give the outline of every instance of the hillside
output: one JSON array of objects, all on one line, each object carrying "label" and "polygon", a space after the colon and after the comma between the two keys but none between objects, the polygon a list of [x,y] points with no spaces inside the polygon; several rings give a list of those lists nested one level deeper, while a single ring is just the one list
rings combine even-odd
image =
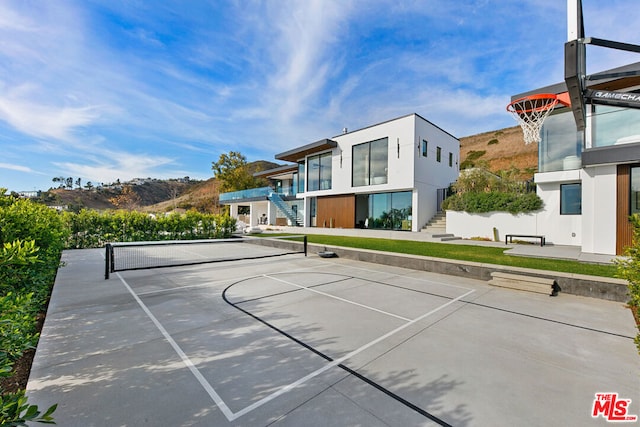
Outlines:
[{"label": "hillside", "polygon": [[[219,184],[213,177],[205,181],[188,180],[189,178],[164,180],[147,178],[99,188],[85,189],[52,189],[42,194],[42,201],[51,206],[64,206],[73,211],[77,211],[83,208],[99,210],[116,209],[120,206],[113,202],[119,198],[121,207],[130,208],[148,212],[166,212],[178,209],[183,210],[195,209],[202,212],[218,213],[221,209],[218,204]],[[273,168],[280,165],[272,162],[260,160],[248,164],[249,173],[253,173]],[[127,193],[129,188],[131,192],[126,198],[122,195]]]},{"label": "hillside", "polygon": [[521,128],[518,126],[503,129],[460,138],[461,148],[461,169],[486,164],[490,170],[495,172],[515,167],[520,170],[522,179],[531,179],[537,170],[538,160],[538,144],[525,145]]},{"label": "hillside", "polygon": [[135,195],[135,205],[140,206],[149,206],[167,200],[172,200],[190,191],[200,181],[166,180],[149,179],[135,184],[126,183],[122,185],[90,189],[50,189],[43,197],[45,202],[49,205],[67,206],[73,210],[84,208],[100,210],[118,208],[111,200],[121,195],[123,187],[130,187]]}]

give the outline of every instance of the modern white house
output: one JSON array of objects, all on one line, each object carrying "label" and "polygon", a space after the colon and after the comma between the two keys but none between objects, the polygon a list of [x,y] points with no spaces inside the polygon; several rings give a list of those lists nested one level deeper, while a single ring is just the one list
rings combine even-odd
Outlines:
[{"label": "modern white house", "polygon": [[[632,243],[632,227],[628,216],[640,212],[640,109],[636,106],[607,105],[603,100],[586,104],[586,117],[584,130],[577,131],[573,109],[558,105],[544,122],[538,149],[538,172],[534,177],[538,194],[544,202],[543,210],[533,214],[510,215],[505,213],[477,214],[473,215],[460,212],[447,212],[447,231],[463,238],[494,236],[494,227],[503,240],[506,234],[544,235],[548,244],[580,246],[584,253],[619,255]],[[640,62],[593,75],[588,83],[588,89],[594,91],[594,96],[618,92],[611,96],[640,98]],[[566,82],[512,96],[512,101],[528,95],[545,93],[560,94],[568,92]]]},{"label": "modern white house", "polygon": [[304,145],[275,155],[275,159],[289,163],[283,166],[260,173],[272,183],[270,187],[220,194],[220,202],[230,206],[230,214],[252,227],[260,225],[280,225],[333,228],[361,228],[390,230],[419,231],[436,213],[447,188],[458,178],[460,145],[458,139],[417,114],[411,114],[353,131],[344,130],[341,134]]}]

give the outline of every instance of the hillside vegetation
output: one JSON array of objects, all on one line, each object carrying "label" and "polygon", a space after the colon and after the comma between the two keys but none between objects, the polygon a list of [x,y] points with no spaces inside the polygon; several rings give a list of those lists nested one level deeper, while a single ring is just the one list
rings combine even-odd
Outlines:
[{"label": "hillside vegetation", "polygon": [[461,164],[461,169],[483,165],[493,172],[515,168],[520,169],[520,179],[531,179],[537,170],[538,160],[538,144],[525,145],[521,128],[517,126],[512,127],[460,138],[461,150],[460,154]]}]

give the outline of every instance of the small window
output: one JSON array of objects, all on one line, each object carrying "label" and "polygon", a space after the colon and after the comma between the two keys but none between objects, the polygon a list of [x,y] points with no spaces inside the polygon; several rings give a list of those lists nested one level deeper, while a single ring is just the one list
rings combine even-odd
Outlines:
[{"label": "small window", "polygon": [[436,150],[436,160],[437,162],[441,162],[441,157],[442,151],[441,147],[437,147]]},{"label": "small window", "polygon": [[428,144],[427,140],[422,139],[422,155],[423,157],[427,157],[428,155]]},{"label": "small window", "polygon": [[449,167],[452,167],[453,165],[453,153],[450,152],[449,155]]},{"label": "small window", "polygon": [[581,183],[576,183],[574,184],[560,184],[560,215],[581,215]]}]

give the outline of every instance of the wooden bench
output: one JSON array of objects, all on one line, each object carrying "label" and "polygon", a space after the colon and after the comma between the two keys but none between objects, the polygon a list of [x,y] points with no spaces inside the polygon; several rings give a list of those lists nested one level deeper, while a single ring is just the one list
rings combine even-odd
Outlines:
[{"label": "wooden bench", "polygon": [[556,296],[561,289],[554,279],[550,278],[538,277],[509,273],[499,272],[491,272],[492,279],[488,283],[493,286],[495,286],[544,294],[552,296]]},{"label": "wooden bench", "polygon": [[545,236],[541,235],[528,235],[510,234],[506,234],[505,239],[505,244],[512,243],[514,237],[521,238],[535,238],[540,240],[540,246],[544,246],[545,244]]}]

